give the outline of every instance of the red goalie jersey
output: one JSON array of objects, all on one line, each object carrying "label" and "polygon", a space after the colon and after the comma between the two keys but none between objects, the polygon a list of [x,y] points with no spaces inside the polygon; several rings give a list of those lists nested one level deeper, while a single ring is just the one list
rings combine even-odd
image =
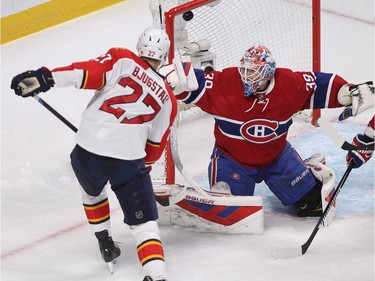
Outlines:
[{"label": "red goalie jersey", "polygon": [[213,115],[215,119],[214,133],[216,141],[215,146],[230,157],[242,165],[252,168],[258,168],[266,166],[279,158],[285,147],[288,130],[292,123],[292,116],[299,111],[306,109],[342,107],[337,98],[339,89],[347,83],[342,77],[332,74],[316,72],[294,72],[288,69],[277,68],[273,79],[264,93],[245,97],[243,84],[237,68],[233,67],[218,71],[210,71],[194,70],[200,87],[195,91],[181,94],[176,97],[186,103],[194,103],[203,110]]}]

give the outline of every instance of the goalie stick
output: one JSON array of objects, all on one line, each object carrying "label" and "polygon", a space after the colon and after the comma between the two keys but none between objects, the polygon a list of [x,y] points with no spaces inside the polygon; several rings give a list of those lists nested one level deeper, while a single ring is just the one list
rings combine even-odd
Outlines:
[{"label": "goalie stick", "polygon": [[317,121],[319,126],[328,137],[338,146],[344,150],[374,150],[374,145],[368,146],[357,146],[350,143],[343,139],[342,137],[326,118],[320,117]]},{"label": "goalie stick", "polygon": [[[170,137],[170,146],[171,144],[172,157],[175,165],[181,174],[185,179],[191,186],[191,188],[198,192],[203,198],[208,199],[209,199],[210,195],[206,193],[206,192],[192,177],[186,170],[183,165],[180,158],[178,150],[177,136],[176,127],[176,121],[171,128]],[[186,195],[187,189],[186,185],[180,192],[176,194],[171,196],[169,200],[169,204],[174,204],[184,199]]]},{"label": "goalie stick", "polygon": [[277,259],[281,259],[292,258],[304,255],[307,251],[321,226],[326,216],[329,212],[332,205],[334,204],[339,193],[350,173],[353,167],[354,162],[352,160],[348,166],[336,189],[333,194],[329,202],[308,239],[304,244],[298,247],[282,248],[277,248],[273,249],[271,255]]}]

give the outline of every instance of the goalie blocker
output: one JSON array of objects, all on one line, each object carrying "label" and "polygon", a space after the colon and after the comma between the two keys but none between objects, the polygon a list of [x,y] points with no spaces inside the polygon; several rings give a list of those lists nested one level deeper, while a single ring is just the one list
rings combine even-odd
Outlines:
[{"label": "goalie blocker", "polygon": [[[207,192],[208,195],[204,197],[193,189],[187,188],[185,197],[180,201],[175,204],[169,204],[169,199],[174,196],[180,193],[185,187],[177,184],[171,185],[166,185],[154,184],[154,192],[158,202],[159,224],[164,225],[173,225],[199,232],[238,234],[262,234],[264,230],[264,216],[263,201],[261,197],[255,196],[236,196]],[[319,153],[312,156],[304,161],[314,175],[322,184],[321,192],[322,208],[324,210],[330,201],[335,189],[335,175],[333,171],[325,165],[325,157]],[[336,211],[336,203],[334,203],[325,217],[322,224],[328,226],[334,218]]]}]

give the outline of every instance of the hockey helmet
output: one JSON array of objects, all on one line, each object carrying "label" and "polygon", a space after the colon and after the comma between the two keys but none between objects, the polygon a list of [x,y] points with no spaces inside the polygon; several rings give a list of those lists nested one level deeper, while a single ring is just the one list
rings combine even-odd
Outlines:
[{"label": "hockey helmet", "polygon": [[139,38],[137,45],[137,49],[139,56],[153,59],[161,61],[161,65],[163,64],[167,56],[169,49],[170,45],[170,41],[167,34],[164,30],[157,28],[151,27],[142,32]]},{"label": "hockey helmet", "polygon": [[274,75],[276,67],[276,64],[271,53],[268,48],[262,45],[257,45],[249,48],[244,54],[240,61],[238,68],[242,80],[244,84],[244,94],[246,97],[255,94],[261,86],[272,79]]}]

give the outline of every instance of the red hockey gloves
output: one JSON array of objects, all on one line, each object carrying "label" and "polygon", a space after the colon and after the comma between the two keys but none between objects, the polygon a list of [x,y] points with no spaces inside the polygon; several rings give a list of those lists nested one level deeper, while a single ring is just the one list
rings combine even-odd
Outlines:
[{"label": "red hockey gloves", "polygon": [[25,97],[33,96],[41,92],[45,92],[49,90],[54,85],[54,81],[51,73],[49,69],[45,67],[43,67],[36,70],[30,70],[17,75],[12,79],[11,85],[11,89],[14,90],[16,95],[20,96]]},{"label": "red hockey gloves", "polygon": [[[368,161],[372,156],[373,152],[374,151],[368,150],[362,150],[354,151],[350,150],[347,155],[346,158],[347,163],[349,163],[352,159],[354,162],[353,168],[358,168]],[[357,146],[365,146],[374,145],[374,139],[362,134],[359,134],[354,137],[352,144],[356,145]]]}]

